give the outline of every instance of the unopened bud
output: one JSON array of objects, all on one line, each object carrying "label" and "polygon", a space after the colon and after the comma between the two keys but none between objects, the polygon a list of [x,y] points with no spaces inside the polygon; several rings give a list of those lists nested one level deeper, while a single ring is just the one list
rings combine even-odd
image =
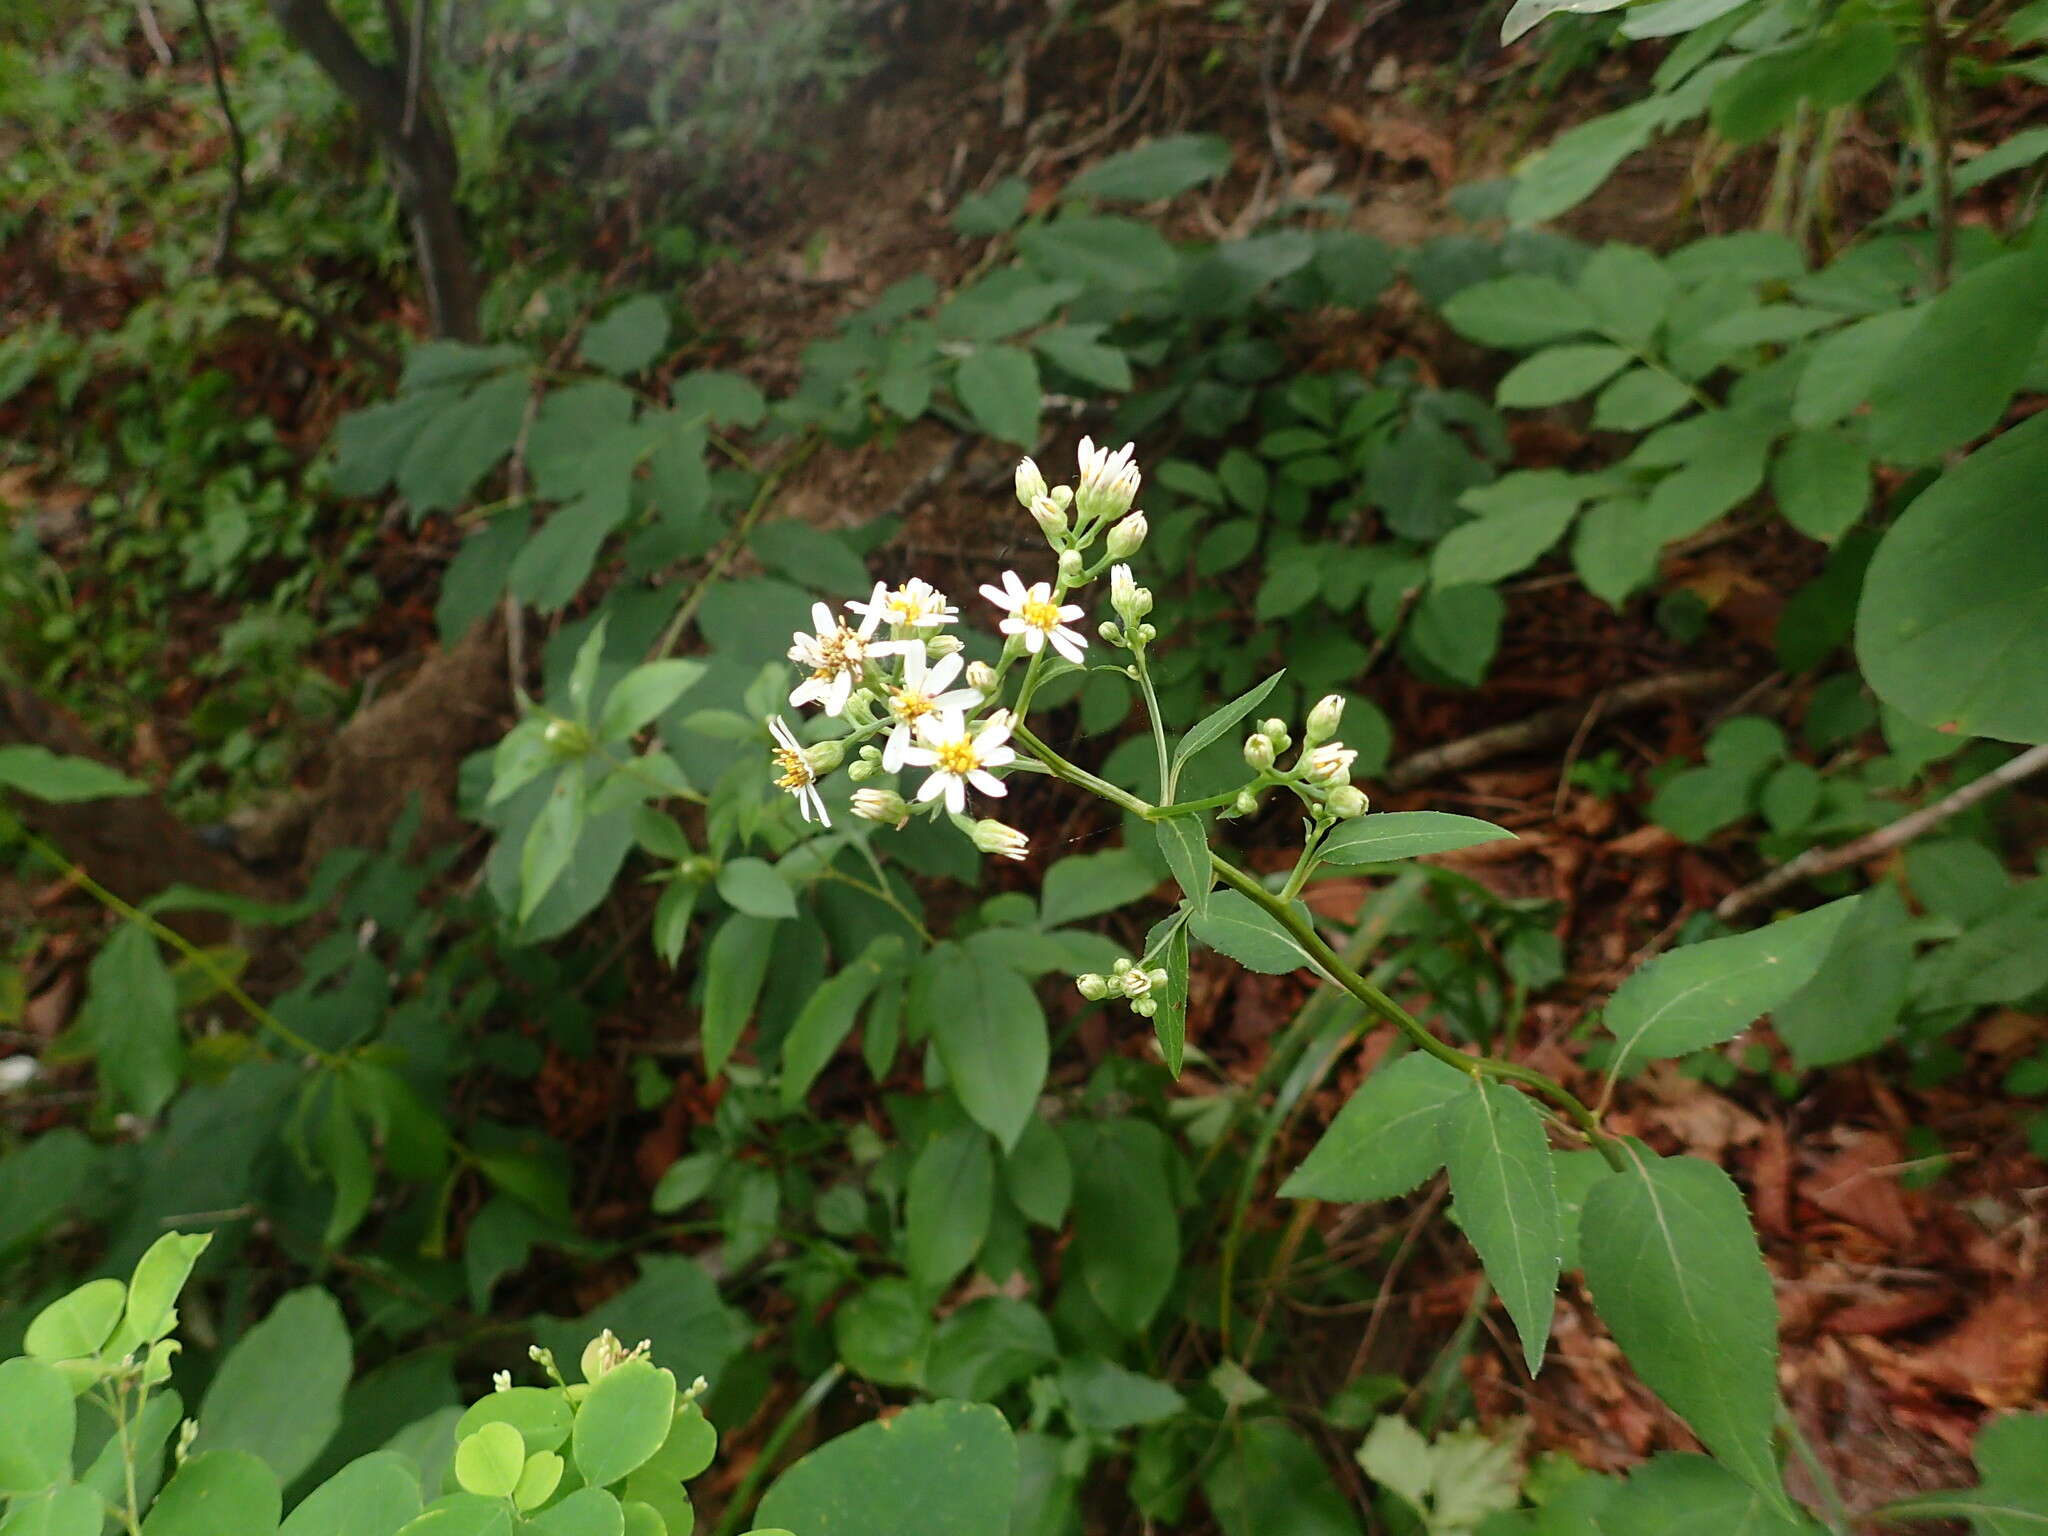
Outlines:
[{"label": "unopened bud", "polygon": [[1135,966],[1123,972],[1118,979],[1119,987],[1126,998],[1136,999],[1149,994],[1153,984],[1150,972]]},{"label": "unopened bud", "polygon": [[1097,631],[1098,637],[1106,643],[1113,645],[1122,646],[1125,642],[1122,628],[1114,621],[1105,621],[1098,626]]},{"label": "unopened bud", "polygon": [[963,643],[957,635],[941,633],[923,640],[928,658],[936,660],[957,653],[963,649]]},{"label": "unopened bud", "polygon": [[1240,791],[1233,807],[1234,814],[1240,817],[1249,816],[1257,812],[1259,805],[1259,798],[1253,790],[1247,788]]},{"label": "unopened bud", "polygon": [[1304,733],[1304,744],[1313,747],[1334,737],[1340,727],[1344,710],[1344,702],[1340,695],[1330,694],[1322,698],[1311,710],[1306,721]]},{"label": "unopened bud", "polygon": [[1104,976],[1094,973],[1086,973],[1076,977],[1076,988],[1087,1001],[1101,1001],[1109,995],[1110,984]]},{"label": "unopened bud", "polygon": [[861,789],[852,796],[852,810],[854,815],[862,819],[891,825],[899,829],[907,822],[910,808],[902,796],[892,789]]},{"label": "unopened bud", "polygon": [[1028,509],[1038,499],[1047,495],[1047,482],[1033,459],[1027,456],[1018,465],[1015,472],[1015,490],[1018,501]]},{"label": "unopened bud", "polygon": [[1156,999],[1148,995],[1139,998],[1131,999],[1129,1005],[1134,1014],[1148,1019],[1156,1016],[1158,1004]]},{"label": "unopened bud", "polygon": [[1106,546],[1110,558],[1117,560],[1127,559],[1141,548],[1149,531],[1149,525],[1143,511],[1137,511],[1124,518],[1113,526],[1107,535]]},{"label": "unopened bud", "polygon": [[862,759],[855,762],[847,768],[848,777],[854,782],[861,783],[873,778],[882,771],[880,763]]},{"label": "unopened bud", "polygon": [[1143,644],[1149,644],[1157,637],[1157,629],[1148,622],[1140,625],[1137,633],[1138,643]]},{"label": "unopened bud", "polygon": [[1027,508],[1034,520],[1049,540],[1058,540],[1064,537],[1068,530],[1068,519],[1065,509],[1051,497],[1042,494],[1026,504]]},{"label": "unopened bud", "polygon": [[1276,757],[1274,742],[1262,732],[1250,735],[1244,743],[1243,752],[1245,762],[1256,771],[1263,773],[1273,768]]},{"label": "unopened bud", "polygon": [[1331,790],[1325,799],[1326,806],[1333,815],[1339,818],[1346,819],[1365,814],[1369,806],[1368,797],[1354,785],[1342,784]]},{"label": "unopened bud", "polygon": [[1073,549],[1069,549],[1061,552],[1058,563],[1058,575],[1062,584],[1071,585],[1080,580],[1083,568],[1083,561],[1080,551]]},{"label": "unopened bud", "polygon": [[1119,563],[1111,567],[1111,603],[1127,623],[1134,624],[1152,609],[1153,602],[1152,595],[1148,589],[1138,585],[1128,564]]},{"label": "unopened bud", "polygon": [[1310,753],[1307,766],[1307,776],[1312,782],[1332,786],[1348,783],[1351,767],[1357,756],[1357,750],[1346,748],[1339,742],[1331,742],[1316,748]]},{"label": "unopened bud", "polygon": [[975,821],[971,834],[972,840],[977,849],[986,854],[1021,861],[1028,850],[1028,838],[1020,831],[992,818]]},{"label": "unopened bud", "polygon": [[592,749],[592,740],[587,730],[576,722],[564,719],[550,720],[543,733],[543,741],[561,757],[575,757],[587,754]]},{"label": "unopened bud", "polygon": [[819,777],[827,776],[839,768],[844,759],[845,751],[844,743],[839,740],[828,740],[806,747],[804,756],[814,774]]},{"label": "unopened bud", "polygon": [[985,661],[977,660],[969,663],[965,670],[964,679],[968,686],[986,694],[996,685],[996,673],[994,667]]}]

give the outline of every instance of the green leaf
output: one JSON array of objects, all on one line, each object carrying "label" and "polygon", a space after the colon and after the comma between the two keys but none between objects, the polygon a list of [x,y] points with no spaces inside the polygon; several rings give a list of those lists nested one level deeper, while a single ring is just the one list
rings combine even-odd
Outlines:
[{"label": "green leaf", "polygon": [[1579,398],[1606,382],[1633,360],[1631,352],[1610,345],[1568,345],[1548,348],[1525,359],[1502,379],[1496,391],[1496,403],[1503,407],[1536,408],[1551,406]]},{"label": "green leaf", "polygon": [[1453,528],[1432,551],[1430,563],[1431,584],[1439,589],[1476,584],[1491,584],[1526,569],[1563,538],[1578,510],[1579,500],[1567,494],[1495,513]]},{"label": "green leaf", "polygon": [[1595,404],[1593,426],[1599,430],[1635,432],[1657,425],[1694,401],[1691,390],[1684,381],[1662,370],[1642,366],[1621,375],[1602,391]]},{"label": "green leaf", "polygon": [[1518,274],[1473,285],[1458,292],[1443,308],[1444,318],[1461,334],[1484,345],[1509,348],[1531,348],[1585,333],[1595,328],[1595,313],[1580,296],[1552,277]]},{"label": "green leaf", "polygon": [[1797,433],[1785,442],[1772,468],[1772,489],[1786,518],[1802,532],[1831,545],[1860,520],[1871,502],[1871,456],[1853,440],[1839,432],[1820,430]]},{"label": "green leaf", "polygon": [[83,1021],[93,1042],[103,1079],[139,1114],[153,1117],[170,1099],[182,1079],[186,1051],[177,1021],[177,989],[153,935],[139,923],[124,924],[91,963]]},{"label": "green leaf", "polygon": [[1500,40],[1503,47],[1512,43],[1552,15],[1562,13],[1587,14],[1609,11],[1628,4],[1631,0],[1516,0],[1503,20]]},{"label": "green leaf", "polygon": [[92,1488],[79,1484],[49,1488],[39,1495],[25,1495],[14,1500],[8,1518],[0,1523],[0,1529],[8,1536],[100,1536],[107,1523],[107,1505]]},{"label": "green leaf", "polygon": [[1412,612],[1400,639],[1404,656],[1467,688],[1479,686],[1498,647],[1506,604],[1496,589],[1486,585],[1437,586],[1426,592]]},{"label": "green leaf", "polygon": [[525,1528],[536,1536],[630,1536],[625,1512],[616,1496],[602,1488],[585,1487],[570,1494],[559,1503],[529,1518]]},{"label": "green leaf", "polygon": [[2030,248],[1989,262],[1965,274],[1927,307],[1920,321],[1890,356],[1872,390],[1867,431],[1892,463],[1926,462],[1994,429],[2026,377],[2048,321],[2048,240],[2039,240]]},{"label": "green leaf", "polygon": [[1658,1158],[1630,1146],[1630,1167],[1598,1182],[1587,1197],[1581,1224],[1581,1258],[1596,1309],[1644,1382],[1681,1415],[1715,1456],[1783,1509],[1787,1506],[1770,1445],[1777,1400],[1776,1365],[1777,1306],[1741,1195],[1720,1168],[1691,1157]]},{"label": "green leaf", "polygon": [[1887,1504],[1872,1513],[1877,1520],[1970,1519],[1977,1536],[2036,1536],[2048,1528],[2048,1442],[2048,1413],[2012,1413],[1987,1420],[1978,1432],[1974,1448],[1981,1483],[1976,1488],[1928,1493]]},{"label": "green leaf", "polygon": [[1471,1090],[1468,1074],[1425,1053],[1414,1051],[1375,1071],[1345,1103],[1318,1144],[1280,1188],[1282,1197],[1358,1202],[1394,1199],[1413,1190],[1445,1163],[1444,1132],[1452,1106]]},{"label": "green leaf", "polygon": [[1184,764],[1197,753],[1226,735],[1241,721],[1253,712],[1285,675],[1283,669],[1209,715],[1187,732],[1175,749],[1172,761],[1172,773],[1176,781]]},{"label": "green leaf", "polygon": [[1169,1191],[1170,1146],[1160,1129],[1144,1121],[1125,1119],[1063,1122],[1060,1126],[1074,1171],[1074,1250],[1086,1290],[1110,1322],[1127,1335],[1141,1334],[1157,1314],[1179,1269],[1179,1229]]},{"label": "green leaf", "polygon": [[2048,669],[2028,662],[2048,653],[2048,540],[2041,537],[2037,497],[2048,476],[2048,416],[2037,415],[1981,449],[1916,498],[1886,533],[1866,573],[1856,624],[1856,656],[1879,699],[1914,721],[1951,734],[2048,743]]},{"label": "green leaf", "polygon": [[1804,986],[1818,969],[1836,933],[1854,909],[1858,898],[1848,897],[1746,934],[1694,944],[1659,957],[1630,976],[1615,992],[1603,1014],[1603,1022],[1619,1043],[1610,1070],[1618,1074],[1630,1056],[1673,1057],[1729,1039]]},{"label": "green leaf", "polygon": [[780,1099],[786,1111],[800,1106],[810,1087],[850,1031],[860,1008],[883,978],[898,968],[903,948],[901,937],[888,933],[873,940],[859,958],[836,973],[814,991],[797,1016],[783,1042]]},{"label": "green leaf", "polygon": [[510,1502],[457,1491],[436,1500],[417,1518],[402,1529],[399,1536],[513,1536],[515,1516]]},{"label": "green leaf", "polygon": [[1046,1074],[1050,1048],[1044,1014],[1030,987],[1010,969],[989,962],[963,946],[947,943],[930,950],[914,972],[909,1005],[912,1020],[931,1038],[957,1098],[973,1120],[991,1132],[1005,1149],[1015,1146],[1023,1126],[1033,1114]]},{"label": "green leaf", "polygon": [[1593,312],[1601,332],[1637,352],[1648,351],[1678,291],[1678,280],[1655,254],[1641,247],[1613,241],[1601,247],[1586,261],[1576,280],[1577,291]]},{"label": "green leaf", "polygon": [[1132,376],[1126,351],[1098,340],[1102,326],[1057,326],[1032,337],[1032,346],[1055,365],[1085,382],[1113,392],[1127,391],[1132,385]]},{"label": "green leaf", "polygon": [[93,1355],[108,1341],[123,1313],[127,1289],[119,1279],[105,1278],[85,1283],[43,1308],[30,1323],[21,1343],[26,1354],[50,1360],[64,1360]]},{"label": "green leaf", "polygon": [[1052,1229],[1061,1225],[1072,1199],[1073,1173],[1064,1143],[1045,1121],[1035,1118],[1029,1121],[1014,1147],[1007,1154],[1004,1163],[1005,1188],[1013,1204],[1030,1222]]},{"label": "green leaf", "polygon": [[1450,813],[1428,812],[1391,812],[1366,815],[1344,822],[1326,839],[1320,851],[1321,861],[1347,865],[1391,861],[1451,851],[1503,839],[1513,839],[1516,834],[1479,819]]},{"label": "green leaf", "polygon": [[1107,157],[1073,179],[1064,190],[1065,197],[1141,203],[1169,198],[1223,174],[1232,163],[1229,143],[1218,134],[1182,134],[1168,136]]},{"label": "green leaf", "polygon": [[980,1251],[992,1217],[995,1180],[994,1160],[986,1133],[977,1126],[962,1126],[930,1140],[909,1169],[904,1208],[907,1268],[913,1281],[927,1293],[941,1292]]},{"label": "green leaf", "polygon": [[420,427],[397,470],[396,485],[417,513],[452,510],[467,500],[479,481],[512,449],[524,421],[531,385],[525,374],[510,374],[486,382],[459,400],[438,410]]},{"label": "green leaf", "polygon": [[676,1402],[675,1376],[643,1359],[627,1359],[598,1379],[577,1412],[571,1441],[574,1463],[588,1485],[599,1488],[620,1480],[654,1455],[668,1436]]},{"label": "green leaf", "polygon": [[754,1514],[756,1532],[769,1527],[819,1536],[1008,1536],[1017,1480],[1017,1455],[1010,1429],[999,1411],[984,1405],[944,1402],[910,1407],[885,1422],[872,1423],[826,1443],[797,1462],[771,1485]]},{"label": "green leaf", "polygon": [[961,199],[952,216],[953,225],[960,234],[972,237],[984,237],[1002,234],[1013,228],[1022,217],[1031,188],[1023,178],[1013,176],[1004,179],[984,194],[971,194]]},{"label": "green leaf", "polygon": [[920,1383],[932,1332],[930,1309],[908,1281],[891,1277],[875,1281],[840,1306],[833,1319],[834,1344],[842,1361],[854,1372],[877,1384],[907,1386]]},{"label": "green leaf", "polygon": [[665,711],[704,676],[707,664],[694,660],[681,659],[657,661],[638,666],[620,678],[607,695],[598,729],[599,740],[608,744],[627,740]]},{"label": "green leaf", "polygon": [[519,1481],[525,1462],[525,1446],[520,1432],[509,1424],[494,1421],[485,1423],[458,1443],[453,1464],[455,1475],[461,1487],[470,1493],[493,1498],[508,1498]]},{"label": "green leaf", "polygon": [[280,1480],[271,1467],[254,1455],[237,1449],[220,1449],[192,1454],[158,1496],[142,1526],[142,1536],[221,1536],[228,1531],[237,1536],[269,1536],[278,1529],[281,1507]]},{"label": "green leaf", "polygon": [[278,1536],[392,1536],[421,1512],[421,1482],[418,1468],[407,1458],[388,1449],[355,1459],[323,1483],[294,1508],[282,1525]]},{"label": "green leaf", "polygon": [[1589,508],[1579,522],[1573,545],[1573,563],[1588,589],[1618,612],[1629,597],[1655,574],[1662,540],[1648,521],[1642,501],[1632,495],[1605,499]]},{"label": "green leaf", "polygon": [[0,746],[0,788],[15,790],[52,803],[70,803],[150,793],[149,787],[90,758],[58,755],[38,745]]},{"label": "green leaf", "polygon": [[1036,443],[1042,393],[1037,365],[1028,351],[1008,344],[980,348],[961,361],[955,377],[955,389],[963,405],[987,435],[1028,447]]},{"label": "green leaf", "polygon": [[1234,1416],[1224,1425],[1222,1453],[1203,1471],[1202,1492],[1224,1536],[1361,1536],[1361,1528],[1348,1499],[1338,1490],[1325,1463],[1297,1428],[1285,1419]]},{"label": "green leaf", "polygon": [[1664,101],[1652,99],[1581,124],[1559,135],[1517,174],[1508,205],[1508,216],[1513,225],[1526,226],[1554,219],[1592,194],[1626,158],[1644,146],[1670,111]]},{"label": "green leaf", "polygon": [[69,1479],[76,1422],[72,1391],[65,1377],[53,1366],[39,1359],[19,1358],[0,1362],[0,1424],[7,1425],[7,1433],[0,1437],[0,1495],[29,1494]]},{"label": "green leaf", "polygon": [[788,919],[797,916],[796,894],[788,879],[775,868],[759,858],[743,857],[728,861],[719,868],[716,884],[720,896],[740,913],[761,919]]},{"label": "green leaf", "polygon": [[1035,1305],[1003,1296],[985,1296],[957,1309],[940,1325],[930,1350],[926,1386],[933,1395],[987,1401],[1057,1362],[1060,1350],[1050,1325]]},{"label": "green leaf", "polygon": [[523,923],[531,916],[571,864],[587,820],[586,779],[581,763],[571,763],[556,774],[546,797],[521,843],[518,919]]},{"label": "green leaf", "polygon": [[1213,893],[1205,911],[1190,917],[1188,927],[1194,937],[1251,970],[1267,974],[1287,974],[1313,963],[1291,934],[1255,902],[1237,891],[1226,890]]},{"label": "green leaf", "polygon": [[1552,1165],[1541,1117],[1527,1096],[1503,1084],[1475,1076],[1451,1107],[1443,1141],[1457,1217],[1481,1257],[1487,1276],[1515,1322],[1532,1376],[1540,1371],[1550,1329],[1563,1246]]},{"label": "green leaf", "polygon": [[1809,348],[1795,388],[1791,420],[1805,430],[1830,426],[1848,416],[1869,399],[1888,370],[1891,359],[1899,355],[1926,315],[1925,306],[1890,308],[1847,325]]},{"label": "green leaf", "polygon": [[1169,868],[1187,899],[1191,911],[1199,913],[1206,909],[1208,896],[1214,884],[1214,875],[1209,853],[1207,820],[1199,814],[1167,818],[1155,824],[1156,836]]},{"label": "green leaf", "polygon": [[737,915],[722,923],[710,941],[705,960],[705,983],[701,1030],[707,1075],[717,1076],[724,1068],[760,997],[777,931],[775,920]]},{"label": "green leaf", "polygon": [[1786,1044],[1799,1071],[1855,1059],[1882,1047],[1895,1033],[1907,998],[1914,957],[1912,922],[1896,884],[1887,882],[1870,889],[1838,930],[1822,963],[1805,986],[1773,1007],[1772,1030]]},{"label": "green leaf", "polygon": [[229,1450],[252,1453],[270,1466],[279,1484],[288,1483],[311,1465],[340,1424],[342,1398],[351,1374],[352,1356],[347,1325],[335,1299],[323,1289],[310,1287],[289,1293],[227,1352],[202,1401],[195,1451]]},{"label": "green leaf", "polygon": [[1175,277],[1180,259],[1172,246],[1151,225],[1124,218],[1068,216],[1051,223],[1026,226],[1017,233],[1017,245],[1033,264],[1054,277],[1072,278],[1088,285],[1123,292],[1133,292],[1160,286]]},{"label": "green leaf", "polygon": [[559,1388],[516,1387],[492,1392],[467,1408],[454,1429],[458,1443],[492,1422],[506,1424],[520,1432],[524,1455],[557,1451],[569,1438],[573,1421],[571,1409]]},{"label": "green leaf", "polygon": [[1185,923],[1175,927],[1158,959],[1169,976],[1165,987],[1155,992],[1157,1008],[1151,1019],[1169,1073],[1177,1079],[1184,1065],[1189,963],[1189,939]]},{"label": "green leaf", "polygon": [[1075,1422],[1089,1431],[1108,1434],[1169,1418],[1185,1409],[1184,1397],[1165,1382],[1133,1372],[1097,1355],[1084,1355],[1063,1360],[1055,1380]]},{"label": "green leaf", "polygon": [[176,1301],[198,1258],[212,1241],[212,1233],[188,1235],[172,1232],[157,1238],[135,1264],[128,1286],[123,1328],[124,1339],[147,1344],[168,1335],[177,1323]]},{"label": "green leaf", "polygon": [[1047,872],[1040,895],[1040,926],[1049,928],[1111,911],[1145,897],[1158,882],[1154,868],[1129,849],[1116,849],[1101,854],[1075,855],[1056,862]]},{"label": "green leaf", "polygon": [[623,301],[583,332],[580,350],[582,359],[610,374],[624,376],[642,371],[659,356],[669,337],[670,321],[663,302],[652,294],[642,294]]}]

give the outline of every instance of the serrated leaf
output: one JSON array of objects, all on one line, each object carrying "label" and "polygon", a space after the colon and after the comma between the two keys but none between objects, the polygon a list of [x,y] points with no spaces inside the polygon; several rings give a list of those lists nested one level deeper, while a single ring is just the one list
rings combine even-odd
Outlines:
[{"label": "serrated leaf", "polygon": [[1313,963],[1295,940],[1279,923],[1249,898],[1237,891],[1225,890],[1212,893],[1205,912],[1191,916],[1188,926],[1194,937],[1251,970],[1267,974],[1287,974]]},{"label": "serrated leaf", "polygon": [[1285,675],[1284,668],[1202,720],[1184,736],[1176,748],[1172,760],[1173,777],[1177,778],[1181,767],[1198,752],[1223,737],[1239,722],[1252,713]]},{"label": "serrated leaf", "polygon": [[1325,840],[1319,853],[1322,861],[1348,865],[1396,860],[1456,850],[1502,839],[1512,839],[1517,835],[1478,818],[1440,812],[1390,812],[1357,817],[1343,823]]},{"label": "serrated leaf", "polygon": [[1458,1219],[1481,1257],[1487,1276],[1516,1324],[1531,1375],[1540,1372],[1550,1327],[1563,1249],[1552,1163],[1541,1117],[1523,1093],[1482,1077],[1474,1077],[1450,1107],[1443,1145]]},{"label": "serrated leaf", "polygon": [[652,363],[666,345],[670,331],[670,322],[664,303],[652,294],[642,294],[621,302],[584,332],[580,350],[584,360],[618,377],[638,372]]},{"label": "serrated leaf", "polygon": [[1209,852],[1207,820],[1200,814],[1166,818],[1155,824],[1157,839],[1170,871],[1181,888],[1192,911],[1199,913],[1206,909],[1209,894],[1214,884],[1214,874]]},{"label": "serrated leaf", "polygon": [[1469,1075],[1423,1052],[1412,1052],[1373,1073],[1347,1101],[1311,1153],[1280,1188],[1281,1196],[1359,1202],[1394,1199],[1415,1189],[1444,1163],[1444,1129],[1452,1104],[1470,1089]]}]

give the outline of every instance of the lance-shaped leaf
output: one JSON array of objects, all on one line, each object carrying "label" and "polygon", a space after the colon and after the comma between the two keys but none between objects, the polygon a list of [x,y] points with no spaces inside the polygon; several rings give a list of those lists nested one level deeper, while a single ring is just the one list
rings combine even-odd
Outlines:
[{"label": "lance-shaped leaf", "polygon": [[1444,1164],[1443,1129],[1452,1102],[1470,1090],[1470,1079],[1463,1071],[1417,1051],[1377,1070],[1346,1102],[1317,1146],[1281,1187],[1282,1196],[1357,1202],[1393,1199],[1414,1189]]},{"label": "lance-shaped leaf", "polygon": [[1481,1077],[1470,1079],[1461,1097],[1451,1105],[1444,1147],[1456,1212],[1484,1265],[1486,1274],[1518,1327],[1530,1373],[1540,1370],[1551,1322],[1563,1247],[1552,1163],[1541,1118],[1526,1096],[1513,1089]]}]

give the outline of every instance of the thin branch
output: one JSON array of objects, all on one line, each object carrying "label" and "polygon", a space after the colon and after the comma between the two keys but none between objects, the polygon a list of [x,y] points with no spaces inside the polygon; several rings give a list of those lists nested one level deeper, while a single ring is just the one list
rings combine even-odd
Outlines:
[{"label": "thin branch", "polygon": [[1724,898],[1715,909],[1716,916],[1726,921],[1794,884],[1840,870],[1899,848],[2000,791],[2048,767],[2048,744],[2032,748],[1938,801],[1850,843],[1834,848],[1813,848]]},{"label": "thin branch", "polygon": [[404,115],[402,121],[402,135],[408,139],[412,138],[417,120],[422,88],[431,0],[416,0],[412,18],[412,31],[406,58],[406,91]]},{"label": "thin branch", "polygon": [[1927,0],[1924,12],[1923,60],[1931,142],[1929,147],[1937,239],[1936,288],[1946,290],[1953,274],[1956,236],[1956,199],[1953,170],[1954,152],[1953,104],[1950,90],[1949,41],[1945,26],[1945,7],[1940,0]]}]

